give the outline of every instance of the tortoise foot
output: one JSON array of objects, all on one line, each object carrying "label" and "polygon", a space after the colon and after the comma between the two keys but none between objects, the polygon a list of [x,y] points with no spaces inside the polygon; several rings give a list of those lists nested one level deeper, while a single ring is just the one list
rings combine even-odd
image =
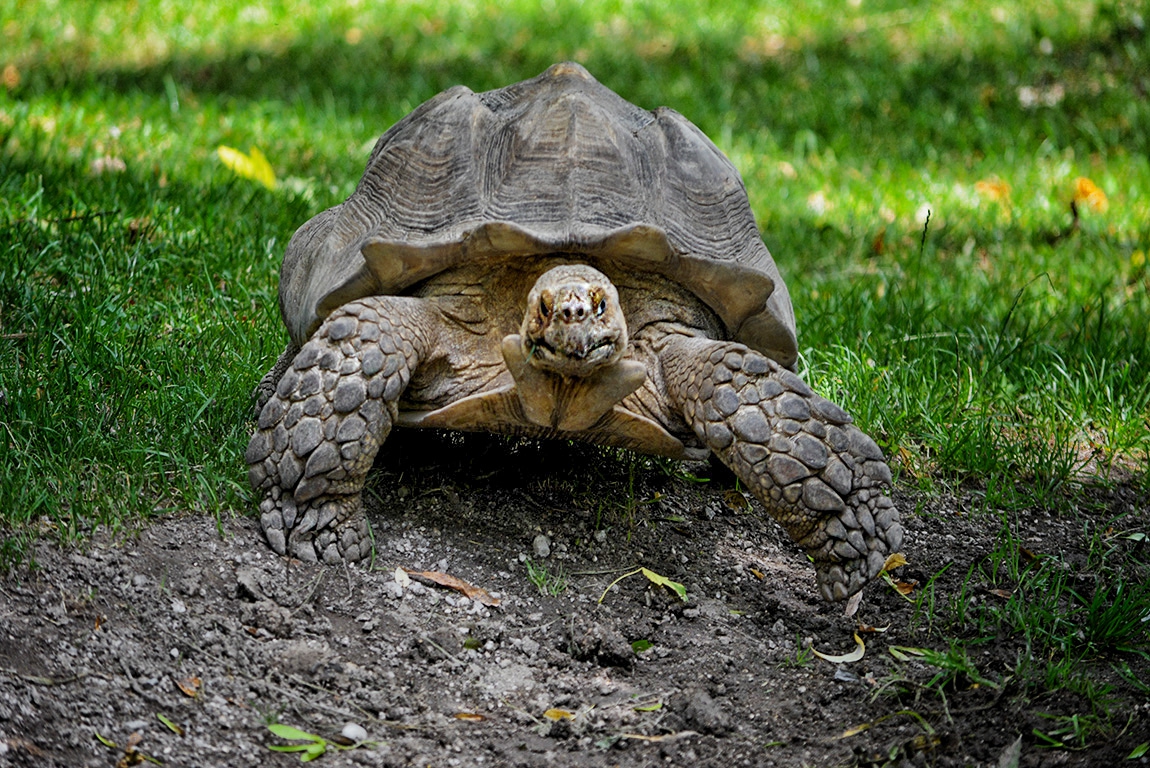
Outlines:
[{"label": "tortoise foot", "polygon": [[280,492],[276,487],[260,504],[260,525],[272,549],[281,555],[289,555],[307,562],[321,562],[329,564],[352,563],[365,559],[371,552],[371,540],[360,494],[319,497],[297,504],[293,494]]},{"label": "tortoise foot", "polygon": [[661,356],[668,390],[696,434],[746,485],[815,563],[820,593],[828,600],[842,600],[857,592],[882,571],[887,556],[902,547],[902,529],[897,511],[886,493],[892,475],[877,444],[851,423],[851,418],[843,409],[812,391],[798,376],[766,357],[739,344],[692,338],[669,339]]}]

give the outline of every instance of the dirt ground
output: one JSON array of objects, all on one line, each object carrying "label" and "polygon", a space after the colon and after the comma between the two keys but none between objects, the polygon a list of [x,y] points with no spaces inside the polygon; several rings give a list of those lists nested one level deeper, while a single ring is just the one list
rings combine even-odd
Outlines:
[{"label": "dirt ground", "polygon": [[[1123,759],[1150,734],[1150,701],[1116,685],[1118,724],[1080,750],[1046,749],[1033,732],[1053,728],[1049,715],[1083,714],[1084,700],[1068,692],[1035,696],[1009,680],[997,690],[960,676],[947,686],[924,687],[938,669],[891,655],[889,646],[937,646],[920,611],[884,583],[870,585],[855,617],[817,599],[812,569],[804,556],[738,491],[731,476],[707,463],[671,468],[610,450],[423,433],[392,436],[373,475],[370,509],[377,554],[372,569],[313,566],[272,555],[251,516],[218,521],[191,514],[167,518],[118,541],[99,531],[81,548],[38,547],[34,563],[0,580],[0,766],[110,766],[135,764],[143,753],[167,766],[295,766],[301,754],[273,752],[269,723],[287,724],[330,740],[319,765],[414,766],[978,766],[1021,765],[1103,766],[1147,764]],[[969,514],[971,498],[930,498],[899,492],[909,564],[895,573],[921,593],[932,578],[937,606],[957,596],[971,566],[994,550],[1004,527],[1001,515]],[[1008,523],[1028,551],[1075,563],[1085,559],[1083,530],[1092,525],[1148,525],[1150,503],[1130,488],[1087,489],[1073,514],[1032,511]],[[985,678],[1001,683],[1025,651],[1014,637],[999,637],[971,659]],[[449,588],[396,578],[396,567],[446,573],[486,590],[499,604],[491,607]],[[641,566],[686,586],[688,602],[639,574],[625,577],[598,602],[611,581]],[[814,657],[806,646],[837,655],[851,651],[860,625],[866,648],[862,661],[837,664]],[[528,563],[567,582],[546,595],[527,579]],[[339,752],[333,745],[348,722],[365,729],[367,743]],[[1150,663],[1127,659],[1142,681],[1150,681]],[[974,599],[996,600],[974,577]]]}]

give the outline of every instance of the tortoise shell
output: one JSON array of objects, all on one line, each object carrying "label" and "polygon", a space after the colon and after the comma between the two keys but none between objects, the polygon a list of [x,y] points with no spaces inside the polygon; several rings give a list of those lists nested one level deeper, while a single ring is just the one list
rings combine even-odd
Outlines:
[{"label": "tortoise shell", "polygon": [[294,343],[303,344],[333,309],[365,296],[403,294],[423,280],[457,266],[555,253],[596,266],[662,275],[689,289],[719,317],[731,337],[790,367],[797,357],[794,317],[788,291],[758,231],[741,178],[731,162],[698,128],[669,107],[643,111],[602,85],[577,63],[560,63],[530,80],[480,94],[458,85],[430,99],[391,127],[376,143],[357,189],[346,201],[314,217],[296,232],[286,252],[280,283],[280,308]]}]

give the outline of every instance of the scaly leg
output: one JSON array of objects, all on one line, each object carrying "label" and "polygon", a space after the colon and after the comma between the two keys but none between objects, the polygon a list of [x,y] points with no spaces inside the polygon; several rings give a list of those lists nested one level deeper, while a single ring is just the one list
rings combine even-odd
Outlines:
[{"label": "scaly leg", "polygon": [[274,551],[308,561],[349,562],[364,558],[371,551],[361,493],[368,472],[397,415],[397,403],[418,363],[427,357],[440,317],[424,301],[405,297],[371,297],[346,304],[333,313],[294,357],[259,416],[258,427],[245,453],[252,488],[265,494],[260,506],[262,528]]},{"label": "scaly leg", "polygon": [[841,600],[855,593],[880,573],[888,554],[899,550],[903,539],[898,513],[886,493],[892,477],[876,443],[852,424],[846,411],[815,393],[794,374],[764,356],[740,344],[672,334],[664,339],[658,350],[668,398],[698,436],[752,491],[769,513],[814,560],[821,594],[828,600]]}]

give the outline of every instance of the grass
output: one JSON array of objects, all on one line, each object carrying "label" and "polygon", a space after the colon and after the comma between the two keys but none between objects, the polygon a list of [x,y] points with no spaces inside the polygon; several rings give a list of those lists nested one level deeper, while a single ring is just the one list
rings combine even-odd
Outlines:
[{"label": "grass", "polygon": [[[284,246],[296,226],[351,192],[376,135],[428,97],[459,82],[481,91],[536,74],[555,61],[575,58],[625,97],[643,106],[672,105],[710,134],[742,171],[761,227],[795,297],[804,375],[854,413],[895,461],[901,484],[925,490],[968,484],[988,510],[1067,506],[1085,472],[1146,488],[1150,432],[1150,132],[1150,55],[1137,3],[1005,1],[990,11],[963,2],[752,3],[556,2],[306,3],[284,0],[249,7],[201,2],[0,2],[0,393],[1,564],[19,561],[37,536],[82,537],[96,526],[128,526],[170,508],[220,515],[254,507],[240,459],[248,435],[249,392],[284,344],[275,309],[276,274]],[[969,579],[1014,590],[1005,604],[940,598],[919,606],[951,673],[970,660],[951,634],[1012,632],[1038,665],[1017,670],[1038,690],[1076,684],[1079,661],[1145,652],[1150,593],[1113,535],[1088,530],[1092,556],[1080,579],[1055,558],[1027,563],[1007,521],[997,550]],[[275,192],[234,176],[217,159],[219,145],[263,150],[280,180]],[[1089,719],[1066,725],[1077,742]]]}]

